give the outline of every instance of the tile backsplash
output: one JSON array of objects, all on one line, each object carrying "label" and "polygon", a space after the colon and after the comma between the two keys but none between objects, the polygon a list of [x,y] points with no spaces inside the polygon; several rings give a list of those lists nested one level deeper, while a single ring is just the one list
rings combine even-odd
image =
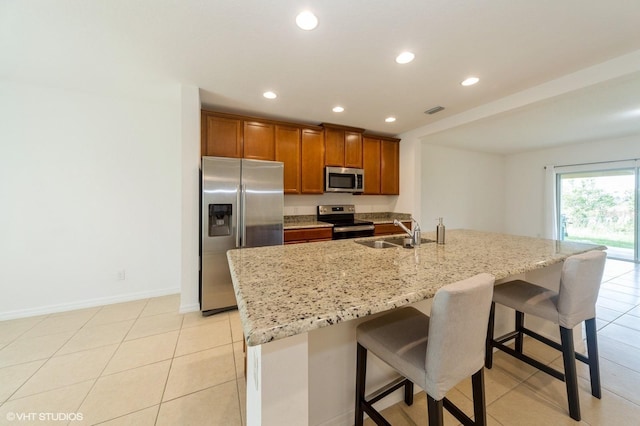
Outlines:
[{"label": "tile backsplash", "polygon": [[317,205],[346,204],[354,204],[356,208],[356,213],[387,212],[395,211],[395,206],[398,196],[363,195],[343,194],[323,194],[321,195],[284,195],[284,215],[317,215]]}]

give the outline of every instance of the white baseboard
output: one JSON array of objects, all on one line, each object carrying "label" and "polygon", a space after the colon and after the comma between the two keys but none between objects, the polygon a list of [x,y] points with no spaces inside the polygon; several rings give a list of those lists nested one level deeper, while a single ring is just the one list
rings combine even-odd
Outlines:
[{"label": "white baseboard", "polygon": [[179,309],[179,313],[186,313],[198,311],[200,310],[200,304],[198,303],[196,304],[187,304],[185,305],[181,304]]},{"label": "white baseboard", "polygon": [[[38,307],[4,312],[0,312],[0,321],[55,313],[87,308],[125,302],[174,294],[180,294],[180,288],[166,288],[149,291],[132,293],[101,298],[89,299],[81,301],[53,305],[49,305]],[[182,306],[180,310],[182,313]]]}]

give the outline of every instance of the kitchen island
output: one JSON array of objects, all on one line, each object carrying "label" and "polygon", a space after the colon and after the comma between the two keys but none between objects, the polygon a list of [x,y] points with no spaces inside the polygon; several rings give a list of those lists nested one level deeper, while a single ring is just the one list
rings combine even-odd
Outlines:
[{"label": "kitchen island", "polygon": [[[294,424],[352,424],[355,380],[355,328],[362,318],[410,304],[428,312],[430,300],[441,286],[484,272],[492,273],[498,282],[515,278],[524,278],[550,287],[557,279],[563,259],[571,255],[605,247],[592,245],[466,230],[448,230],[446,245],[427,243],[413,249],[396,248],[374,249],[350,240],[233,250],[228,252],[230,268],[247,345],[247,420],[249,425]],[[394,374],[380,364],[371,368],[370,383],[383,382]],[[422,237],[435,238],[427,233]]]}]

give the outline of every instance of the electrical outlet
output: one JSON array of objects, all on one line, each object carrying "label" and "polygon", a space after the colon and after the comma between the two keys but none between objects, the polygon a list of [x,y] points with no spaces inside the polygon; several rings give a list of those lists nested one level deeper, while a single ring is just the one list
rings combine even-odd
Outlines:
[{"label": "electrical outlet", "polygon": [[294,215],[298,215],[299,212],[298,207],[294,207],[293,210]]},{"label": "electrical outlet", "polygon": [[119,270],[117,273],[117,280],[120,281],[124,281],[126,278],[126,273],[124,269],[123,270]]}]

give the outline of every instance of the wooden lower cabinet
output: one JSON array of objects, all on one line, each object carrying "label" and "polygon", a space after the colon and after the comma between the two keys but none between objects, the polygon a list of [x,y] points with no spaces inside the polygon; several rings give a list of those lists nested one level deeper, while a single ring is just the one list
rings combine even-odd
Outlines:
[{"label": "wooden lower cabinet", "polygon": [[[385,235],[400,234],[405,232],[399,227],[392,224],[394,223],[385,223],[381,224],[375,224],[375,228],[374,233],[375,236],[381,235]],[[402,221],[403,225],[404,225],[409,229],[411,229],[411,221]]]},{"label": "wooden lower cabinet", "polygon": [[332,239],[332,227],[323,227],[321,228],[308,228],[290,229],[284,230],[284,244],[292,244],[323,241],[328,241]]}]

